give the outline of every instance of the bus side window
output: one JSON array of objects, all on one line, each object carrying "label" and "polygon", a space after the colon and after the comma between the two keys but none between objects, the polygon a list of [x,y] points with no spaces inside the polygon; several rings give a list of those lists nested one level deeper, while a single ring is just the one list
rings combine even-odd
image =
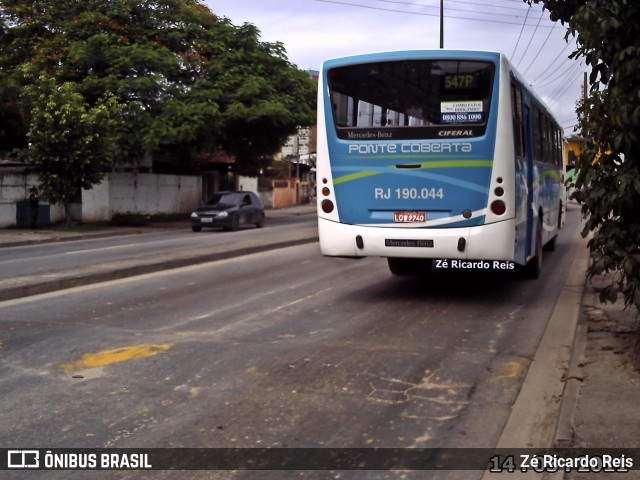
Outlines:
[{"label": "bus side window", "polygon": [[555,164],[561,167],[563,159],[562,160],[561,135],[560,131],[556,126],[554,129],[554,142],[555,160]]},{"label": "bus side window", "polygon": [[512,100],[513,131],[515,152],[516,156],[525,157],[526,148],[524,130],[524,119],[522,103],[522,95],[520,90],[516,84],[513,82],[511,86]]},{"label": "bus side window", "polygon": [[533,110],[533,120],[532,124],[533,136],[534,161],[539,162],[543,162],[543,149],[542,126],[542,116],[540,111],[538,107],[534,105]]},{"label": "bus side window", "polygon": [[543,148],[543,157],[542,159],[544,163],[551,163],[552,159],[551,156],[552,152],[551,147],[551,140],[549,132],[549,122],[547,116],[543,113],[541,116],[542,136]]}]

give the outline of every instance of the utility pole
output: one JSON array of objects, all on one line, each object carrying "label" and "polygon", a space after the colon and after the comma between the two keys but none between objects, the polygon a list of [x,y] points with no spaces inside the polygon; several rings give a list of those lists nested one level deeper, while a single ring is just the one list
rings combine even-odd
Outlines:
[{"label": "utility pole", "polygon": [[300,127],[297,127],[296,140],[296,205],[299,205],[301,203],[300,200]]},{"label": "utility pole", "polygon": [[440,49],[444,49],[444,0],[440,0]]},{"label": "utility pole", "polygon": [[[587,102],[588,98],[588,76],[586,71],[584,72],[583,83],[583,109],[585,116],[585,120],[589,120],[586,118],[588,114]],[[583,135],[584,137],[585,133],[583,130]]]}]

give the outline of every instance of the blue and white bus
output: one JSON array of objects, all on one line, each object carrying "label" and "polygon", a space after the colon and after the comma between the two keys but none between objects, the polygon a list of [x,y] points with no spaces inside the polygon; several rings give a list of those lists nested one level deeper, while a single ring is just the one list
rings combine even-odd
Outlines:
[{"label": "blue and white bus", "polygon": [[374,53],[324,61],[319,81],[318,104],[317,188],[320,247],[323,255],[356,258],[369,256],[386,257],[393,274],[419,274],[437,267],[450,268],[514,269],[519,264],[533,279],[540,275],[543,246],[552,249],[563,221],[564,185],[563,137],[561,128],[549,110],[514,69],[503,54],[490,52],[438,50]]}]

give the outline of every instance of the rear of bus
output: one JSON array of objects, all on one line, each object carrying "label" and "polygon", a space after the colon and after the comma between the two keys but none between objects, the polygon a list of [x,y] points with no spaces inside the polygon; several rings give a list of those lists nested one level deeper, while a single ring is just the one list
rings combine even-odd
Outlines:
[{"label": "rear of bus", "polygon": [[372,256],[409,259],[440,259],[514,261],[515,182],[509,75],[506,59],[497,53],[435,50],[380,53],[330,60],[324,63],[319,81],[318,110],[318,157],[317,168],[319,233],[322,254],[328,256],[355,257]]}]

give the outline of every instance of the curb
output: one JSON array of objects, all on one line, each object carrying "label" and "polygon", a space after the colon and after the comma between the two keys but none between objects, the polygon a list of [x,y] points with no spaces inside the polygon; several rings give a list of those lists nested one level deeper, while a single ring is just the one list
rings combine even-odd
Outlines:
[{"label": "curb", "polygon": [[554,448],[567,448],[571,446],[574,438],[574,419],[579,397],[581,385],[584,379],[581,366],[584,362],[587,341],[588,323],[584,315],[581,315],[576,330],[575,341],[572,350],[571,361],[564,380],[565,384],[559,416],[552,446]]},{"label": "curb", "polygon": [[[574,395],[577,402],[577,393],[572,393],[567,390],[567,380],[570,376],[570,365],[573,358],[578,356],[574,351],[576,347],[576,333],[581,313],[586,280],[585,274],[589,259],[589,252],[586,247],[578,251],[571,264],[569,273],[562,288],[531,364],[502,433],[495,448],[551,448],[556,439],[572,421],[575,409],[567,396]],[[541,474],[530,471],[521,478],[540,478]],[[496,478],[494,474],[486,471],[482,479]]]},{"label": "curb", "polygon": [[585,286],[585,273],[589,258],[588,249],[584,248],[577,253],[572,262],[569,274],[563,286],[539,345],[504,430],[498,443],[498,448],[547,448],[551,447],[557,428],[558,418],[566,384],[567,374],[575,341],[575,335],[582,308],[582,302]]},{"label": "curb", "polygon": [[37,245],[53,243],[68,242],[113,237],[131,235],[144,234],[145,232],[139,229],[123,230],[110,230],[102,232],[72,234],[58,235],[54,234],[40,239],[16,240],[14,241],[0,242],[0,248],[18,247],[30,245]]}]

